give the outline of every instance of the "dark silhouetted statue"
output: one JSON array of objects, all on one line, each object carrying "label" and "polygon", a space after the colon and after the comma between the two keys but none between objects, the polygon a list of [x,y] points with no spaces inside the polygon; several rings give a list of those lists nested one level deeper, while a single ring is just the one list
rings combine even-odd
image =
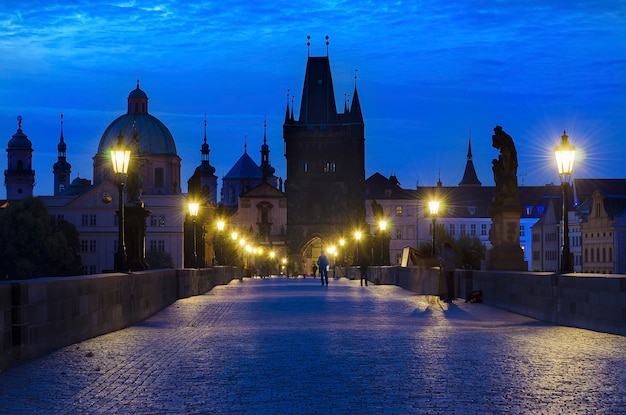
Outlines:
[{"label": "dark silhouetted statue", "polygon": [[493,223],[488,236],[492,246],[487,253],[483,268],[495,270],[527,270],[528,265],[524,258],[523,252],[520,246],[520,220],[522,209],[519,197],[517,177],[517,170],[518,166],[517,153],[513,140],[500,126],[495,126],[492,138],[492,146],[500,150],[499,158],[492,161],[495,186],[494,193],[489,211]]}]

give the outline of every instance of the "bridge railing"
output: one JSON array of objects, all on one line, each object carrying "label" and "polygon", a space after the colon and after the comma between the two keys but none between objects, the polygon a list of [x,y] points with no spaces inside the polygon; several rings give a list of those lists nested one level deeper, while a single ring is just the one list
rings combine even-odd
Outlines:
[{"label": "bridge railing", "polygon": [[41,278],[26,280],[0,282],[0,371],[6,368],[16,361],[32,358],[52,350],[120,329],[138,322],[163,309],[179,299],[201,294],[220,284],[226,284],[233,279],[241,277],[242,270],[234,267],[215,267],[203,269],[170,269],[152,270],[123,274],[116,273],[71,277]]}]

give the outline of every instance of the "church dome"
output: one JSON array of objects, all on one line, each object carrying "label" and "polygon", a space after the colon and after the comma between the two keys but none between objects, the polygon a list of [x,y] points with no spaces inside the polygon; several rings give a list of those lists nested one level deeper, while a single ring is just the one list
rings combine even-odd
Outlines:
[{"label": "church dome", "polygon": [[159,155],[176,156],[177,154],[175,143],[172,135],[168,128],[157,118],[147,113],[141,114],[133,114],[129,113],[121,116],[114,120],[107,128],[103,134],[98,147],[98,154],[108,154],[108,151],[116,145],[118,141],[118,137],[120,133],[124,136],[127,145],[131,144],[133,137],[133,129],[135,129],[138,135],[142,155]]},{"label": "church dome", "polygon": [[100,141],[98,148],[98,154],[103,155],[116,145],[118,141],[118,137],[120,133],[124,136],[126,144],[129,146],[133,138],[133,131],[138,132],[139,145],[142,155],[147,156],[152,155],[177,156],[175,143],[172,135],[168,128],[158,119],[148,113],[148,98],[145,92],[139,88],[139,83],[137,83],[137,87],[129,93],[128,100],[128,112],[114,120],[106,129]]}]

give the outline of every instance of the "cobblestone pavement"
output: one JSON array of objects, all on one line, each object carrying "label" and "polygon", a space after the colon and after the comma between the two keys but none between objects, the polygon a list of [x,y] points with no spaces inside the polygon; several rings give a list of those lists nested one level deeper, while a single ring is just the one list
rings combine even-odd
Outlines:
[{"label": "cobblestone pavement", "polygon": [[55,351],[45,356],[16,365],[0,374],[0,414],[358,414],[626,414],[626,337],[551,325],[481,304],[447,304],[391,286],[359,287],[359,281],[331,280],[328,287],[321,286],[319,280],[270,278],[236,281],[201,296],[181,300],[141,324]]}]

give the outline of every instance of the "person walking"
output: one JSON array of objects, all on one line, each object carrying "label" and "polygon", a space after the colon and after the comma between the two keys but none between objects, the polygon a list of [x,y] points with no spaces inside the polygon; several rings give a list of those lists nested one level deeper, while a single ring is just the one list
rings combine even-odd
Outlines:
[{"label": "person walking", "polygon": [[368,272],[369,260],[366,256],[368,255],[362,254],[359,259],[360,277],[360,285],[363,286],[363,285],[368,286]]},{"label": "person walking", "polygon": [[321,254],[318,258],[317,263],[319,269],[321,281],[322,285],[324,285],[328,286],[328,277],[329,261],[323,250],[322,249]]},{"label": "person walking", "polygon": [[440,269],[444,276],[446,288],[446,294],[445,303],[452,303],[454,296],[454,275],[456,267],[456,255],[449,242],[445,241],[442,245],[441,255],[440,260]]}]

